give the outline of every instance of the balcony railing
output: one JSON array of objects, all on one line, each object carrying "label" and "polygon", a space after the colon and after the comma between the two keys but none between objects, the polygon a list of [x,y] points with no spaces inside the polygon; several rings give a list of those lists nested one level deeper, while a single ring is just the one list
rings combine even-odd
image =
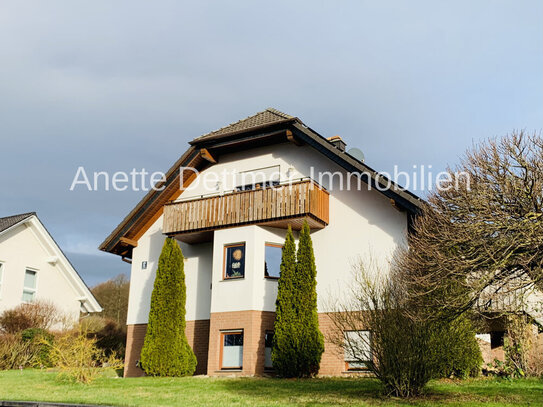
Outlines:
[{"label": "balcony railing", "polygon": [[[224,228],[252,224],[258,224],[276,227],[286,227],[290,224],[293,229],[300,229],[304,220],[308,221],[311,228],[323,228],[329,223],[329,193],[312,180],[306,180],[293,183],[272,187],[247,191],[234,192],[222,195],[165,204],[164,210],[163,233],[170,235],[174,235],[181,240],[192,242],[207,240],[202,233]],[[185,240],[182,235],[187,235]]]}]

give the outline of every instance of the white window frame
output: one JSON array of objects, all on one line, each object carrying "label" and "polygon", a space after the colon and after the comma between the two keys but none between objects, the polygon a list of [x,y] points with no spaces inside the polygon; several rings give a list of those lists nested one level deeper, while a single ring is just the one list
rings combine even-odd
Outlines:
[{"label": "white window frame", "polygon": [[25,284],[23,279],[23,285],[22,298],[24,297],[25,292],[28,293],[32,293],[32,301],[25,301],[23,298],[22,300],[23,302],[28,303],[34,301],[37,293],[38,283],[39,270],[31,267],[25,267],[25,272],[24,276],[26,280],[26,275],[27,271],[30,271],[35,273],[35,286],[34,288],[26,287],[24,284]]},{"label": "white window frame", "polygon": [[[365,351],[367,354],[367,361],[371,361],[373,357],[371,346],[372,338],[371,330],[351,330],[349,331],[344,331],[344,353],[345,371],[351,372],[362,371],[367,371],[368,369],[367,364],[363,361],[355,357],[354,353],[359,353],[364,352],[363,347],[368,347]],[[361,339],[361,333],[367,334],[367,339]],[[351,333],[355,337],[349,340],[348,337]],[[351,366],[351,364],[355,365],[359,366]]]},{"label": "white window frame", "polygon": [[[230,329],[228,330],[220,330],[220,358],[219,369],[227,371],[230,370],[243,370],[243,359],[245,347],[245,337],[243,329]],[[224,366],[224,346],[225,348],[224,341],[226,335],[242,335],[243,345],[241,345],[241,366]]]}]

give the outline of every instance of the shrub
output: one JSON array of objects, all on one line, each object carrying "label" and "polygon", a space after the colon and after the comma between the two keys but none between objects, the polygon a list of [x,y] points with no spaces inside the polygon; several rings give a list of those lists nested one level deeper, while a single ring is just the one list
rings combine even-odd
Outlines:
[{"label": "shrub", "polygon": [[124,324],[123,326],[119,325],[116,321],[98,316],[93,315],[86,317],[80,321],[80,329],[86,332],[90,338],[96,339],[96,344],[99,348],[103,349],[107,356],[114,352],[120,358],[124,359],[126,338],[126,330]]},{"label": "shrub", "polygon": [[437,373],[441,377],[455,377],[460,378],[475,377],[479,375],[483,361],[480,348],[475,337],[475,331],[471,321],[467,315],[462,315],[449,323],[445,322],[440,326],[439,334],[440,336],[438,344],[440,349],[440,360],[441,370]]},{"label": "shrub", "polygon": [[[54,335],[47,331],[43,329],[39,328],[29,328],[21,332],[21,340],[24,342],[29,342],[37,348],[37,358],[35,362],[42,367],[51,367],[52,363],[50,357],[50,346],[54,340]],[[47,344],[43,343],[46,342]]]},{"label": "shrub", "polygon": [[42,341],[42,343],[48,346],[50,350],[50,357],[53,365],[59,369],[59,377],[72,381],[83,383],[90,383],[105,369],[118,369],[123,365],[121,360],[113,353],[107,356],[103,350],[96,346],[96,339],[88,337],[88,332],[81,330],[77,332],[65,332],[58,335],[53,343]]},{"label": "shrub", "polygon": [[29,367],[38,367],[40,364],[40,358],[41,346],[32,341],[24,341],[18,336],[11,334],[0,335],[0,370],[15,369]]},{"label": "shrub", "polygon": [[152,294],[148,325],[143,348],[141,354],[141,365],[146,374],[154,376],[185,376],[194,374],[197,362],[193,351],[188,343],[185,331],[186,324],[185,317],[186,292],[183,257],[180,247],[173,238],[166,238],[160,257]]},{"label": "shrub", "polygon": [[0,316],[0,330],[6,333],[13,334],[17,333],[29,328],[38,328],[48,330],[58,323],[62,322],[64,317],[54,304],[50,302],[40,300],[32,303],[24,303],[17,306],[15,308],[4,311]]},{"label": "shrub", "polygon": [[98,331],[91,335],[96,339],[96,346],[103,350],[106,356],[108,356],[114,353],[124,360],[126,339],[126,330],[113,320],[106,320],[104,327]]},{"label": "shrub", "polygon": [[[336,328],[330,335],[330,341],[343,351],[348,350],[360,363],[364,363],[367,367],[383,384],[386,393],[400,397],[418,396],[430,379],[453,375],[463,376],[478,372],[482,358],[470,322],[464,319],[450,321],[428,318],[406,301],[406,294],[400,279],[395,278],[394,271],[390,275],[379,268],[369,270],[365,264],[361,263],[355,274],[356,279],[352,289],[352,297],[345,302],[337,302],[328,306],[335,311],[328,314]],[[343,332],[367,330],[372,332],[369,338],[363,335],[345,336]],[[367,360],[367,349],[371,349],[371,359]]]},{"label": "shrub", "polygon": [[316,269],[308,222],[304,222],[299,241],[297,256],[295,258],[295,245],[292,231],[289,227],[283,249],[280,278],[278,284],[278,293],[276,305],[276,317],[274,327],[274,342],[272,350],[272,362],[275,369],[278,374],[285,377],[309,377],[314,375],[318,372],[321,358],[324,348],[324,340],[318,324],[316,284]]}]

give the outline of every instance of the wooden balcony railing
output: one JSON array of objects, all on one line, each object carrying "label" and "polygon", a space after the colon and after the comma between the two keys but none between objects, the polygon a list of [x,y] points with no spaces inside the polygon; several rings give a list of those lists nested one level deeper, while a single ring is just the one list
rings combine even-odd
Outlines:
[{"label": "wooden balcony railing", "polygon": [[311,180],[307,180],[268,188],[229,193],[223,195],[170,203],[164,206],[163,233],[170,235],[174,235],[181,240],[189,242],[194,242],[207,240],[202,233],[217,229],[252,224],[258,224],[285,228],[290,224],[293,229],[300,229],[304,220],[307,220],[311,228],[323,228],[329,223],[329,196],[328,192]]}]

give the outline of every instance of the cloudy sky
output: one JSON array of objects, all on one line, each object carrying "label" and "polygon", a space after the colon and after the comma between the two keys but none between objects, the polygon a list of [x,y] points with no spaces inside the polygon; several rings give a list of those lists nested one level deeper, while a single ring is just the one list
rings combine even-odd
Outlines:
[{"label": "cloudy sky", "polygon": [[49,1],[0,0],[0,184],[0,217],[35,210],[90,285],[130,269],[116,256],[99,252],[96,248],[144,194],[139,192],[68,190],[79,165],[89,171],[166,170],[184,152],[190,139],[271,106],[298,117],[325,136],[340,134],[349,146],[363,149],[368,164],[379,170],[392,171],[394,164],[409,172],[414,165],[431,165],[437,170],[455,162],[464,149],[478,140],[503,135],[515,129],[539,131],[543,128],[543,4],[540,0],[414,1],[197,1]]}]

